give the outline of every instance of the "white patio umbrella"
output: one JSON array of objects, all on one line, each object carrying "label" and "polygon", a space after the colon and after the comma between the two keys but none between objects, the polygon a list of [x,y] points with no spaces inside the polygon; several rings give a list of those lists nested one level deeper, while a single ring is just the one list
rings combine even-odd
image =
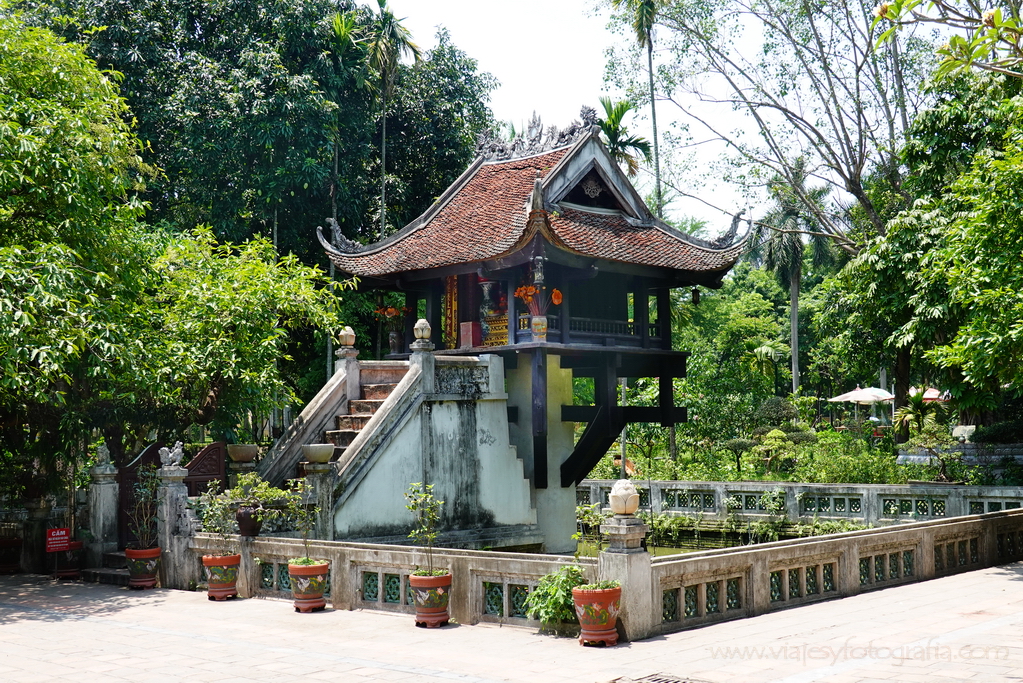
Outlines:
[{"label": "white patio umbrella", "polygon": [[854,390],[829,399],[830,402],[850,402],[854,403],[854,411],[855,417],[858,421],[858,405],[862,404],[867,405],[894,400],[894,395],[882,389],[878,388],[870,387],[862,389],[858,386]]}]

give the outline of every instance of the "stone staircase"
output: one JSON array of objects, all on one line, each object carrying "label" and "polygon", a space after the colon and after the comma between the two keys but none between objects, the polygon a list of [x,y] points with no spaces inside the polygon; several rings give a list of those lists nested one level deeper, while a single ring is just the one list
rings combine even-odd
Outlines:
[{"label": "stone staircase", "polygon": [[337,415],[335,419],[335,429],[326,431],[325,435],[328,442],[333,443],[338,447],[333,460],[337,459],[358,435],[408,371],[408,364],[384,363],[369,361],[360,362],[360,399],[348,401],[348,414]]},{"label": "stone staircase", "polygon": [[129,575],[124,551],[104,553],[102,561],[103,566],[99,568],[93,568],[83,569],[81,573],[82,580],[86,582],[99,583],[123,586],[127,586],[129,582]]}]

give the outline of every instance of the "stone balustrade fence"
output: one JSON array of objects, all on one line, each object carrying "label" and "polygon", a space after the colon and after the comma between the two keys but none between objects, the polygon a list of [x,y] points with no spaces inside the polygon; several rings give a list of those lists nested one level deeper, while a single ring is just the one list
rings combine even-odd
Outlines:
[{"label": "stone balustrade fence", "polygon": [[[927,484],[895,485],[812,484],[781,482],[633,481],[641,496],[641,509],[655,513],[687,514],[708,519],[724,520],[731,514],[754,519],[771,515],[772,498],[777,500],[786,517],[793,522],[810,522],[814,520],[846,520],[874,526],[922,520],[937,519],[1023,508],[1023,488]],[[582,506],[598,503],[604,508],[608,508],[608,496],[614,480],[587,480],[577,485],[577,503]]]}]

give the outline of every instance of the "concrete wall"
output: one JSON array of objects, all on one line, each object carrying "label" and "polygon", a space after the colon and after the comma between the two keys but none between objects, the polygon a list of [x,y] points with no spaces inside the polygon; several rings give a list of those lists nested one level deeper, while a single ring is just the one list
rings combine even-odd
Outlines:
[{"label": "concrete wall", "polygon": [[415,353],[413,367],[344,454],[339,465],[339,493],[334,510],[335,538],[393,540],[405,537],[415,521],[403,497],[411,482],[433,483],[435,496],[442,501],[440,529],[451,530],[442,541],[476,547],[491,545],[526,545],[540,542],[536,512],[531,503],[530,489],[514,447],[509,444],[503,364],[498,356],[447,358]]}]

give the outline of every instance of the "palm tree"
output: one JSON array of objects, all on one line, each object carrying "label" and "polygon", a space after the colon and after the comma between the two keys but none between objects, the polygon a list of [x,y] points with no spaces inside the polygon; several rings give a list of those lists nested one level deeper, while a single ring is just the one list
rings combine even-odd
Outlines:
[{"label": "palm tree", "polygon": [[601,97],[599,100],[605,112],[605,118],[597,118],[597,123],[601,127],[609,154],[616,162],[626,167],[627,173],[630,177],[634,177],[639,171],[639,155],[648,162],[651,160],[651,147],[649,142],[642,137],[630,135],[627,128],[622,123],[626,114],[633,110],[634,104],[627,100],[614,102],[608,97]]},{"label": "palm tree", "polygon": [[799,157],[793,165],[791,183],[775,176],[770,185],[770,191],[776,206],[756,225],[753,242],[756,246],[751,255],[761,258],[765,268],[773,272],[782,288],[788,288],[790,297],[790,337],[792,380],[792,392],[797,394],[799,386],[798,328],[798,307],[805,245],[803,235],[810,233],[809,240],[814,265],[825,265],[832,262],[834,257],[831,241],[814,230],[815,219],[805,211],[798,197],[806,197],[816,204],[820,203],[829,191],[826,187],[806,189],[807,172],[805,159]]},{"label": "palm tree", "polygon": [[401,58],[405,56],[411,56],[418,62],[421,57],[420,49],[412,40],[411,33],[401,23],[402,19],[397,19],[387,7],[387,0],[377,0],[379,12],[372,25],[369,46],[369,63],[378,76],[381,101],[382,132],[381,137],[381,188],[380,211],[380,235],[385,233],[386,205],[386,114],[389,99],[393,92],[394,84]]},{"label": "palm tree", "polygon": [[617,9],[625,7],[632,15],[632,25],[639,47],[647,49],[649,85],[649,91],[653,132],[653,154],[655,171],[656,216],[662,218],[661,186],[660,179],[657,124],[655,102],[654,75],[652,63],[653,37],[652,33],[660,0],[612,0],[613,6]]}]

